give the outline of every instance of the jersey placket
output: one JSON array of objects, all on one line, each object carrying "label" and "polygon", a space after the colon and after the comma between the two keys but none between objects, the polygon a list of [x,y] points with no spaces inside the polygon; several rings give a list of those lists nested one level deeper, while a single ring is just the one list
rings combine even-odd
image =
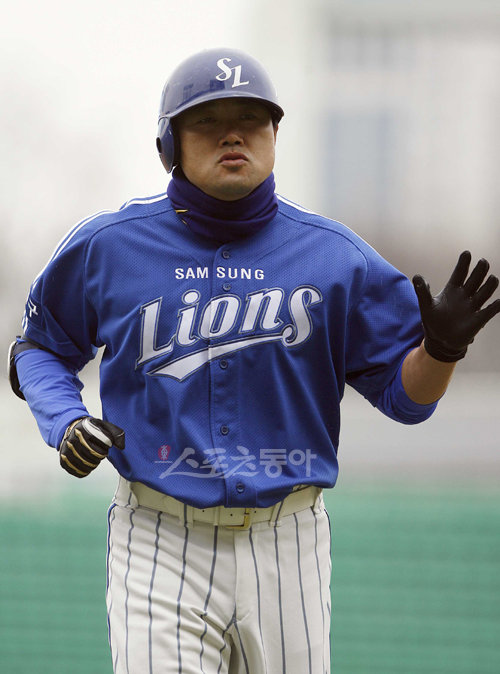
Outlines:
[{"label": "jersey placket", "polygon": [[[241,473],[246,471],[240,466],[244,460],[244,448],[240,448],[240,428],[237,390],[238,368],[238,352],[217,358],[209,358],[210,376],[210,415],[212,435],[214,442],[214,460],[223,472],[226,492],[225,499],[227,506],[239,506],[248,503],[248,487]],[[212,299],[220,298],[220,303],[211,303],[209,322],[210,329],[209,348],[221,341],[215,338],[212,333],[216,334],[227,312],[237,310],[239,316],[241,309],[236,307],[241,301],[238,291],[237,280],[229,280],[228,268],[229,260],[233,261],[235,250],[227,245],[219,249],[215,255],[212,272]],[[224,274],[217,273],[222,269],[226,270]]]}]

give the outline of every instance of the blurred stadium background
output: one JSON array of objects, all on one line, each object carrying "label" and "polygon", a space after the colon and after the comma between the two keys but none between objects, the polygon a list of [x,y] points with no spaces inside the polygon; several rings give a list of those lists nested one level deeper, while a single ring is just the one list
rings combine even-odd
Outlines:
[{"label": "blurred stadium background", "polygon": [[[166,179],[154,151],[155,115],[163,82],[179,60],[200,48],[227,44],[249,50],[269,66],[287,114],[280,128],[276,172],[278,189],[284,196],[346,223],[407,274],[423,273],[438,290],[462,248],[489,259],[497,273],[500,269],[500,125],[500,2],[496,0],[456,0],[412,3],[393,0],[289,0],[286,5],[255,0],[172,3],[158,0],[72,3],[50,0],[44,4],[10,6],[2,26],[0,73],[4,94],[1,130],[3,153],[0,175],[4,192],[0,233],[3,256],[0,279],[4,315],[0,335],[3,351],[17,332],[28,287],[61,236],[76,220],[104,208],[115,208],[131,197],[163,192]],[[435,416],[420,427],[404,427],[384,418],[350,390],[344,399],[338,486],[326,495],[333,529],[333,661],[335,674],[491,674],[500,672],[500,320],[476,339]],[[58,468],[55,451],[44,446],[25,404],[11,395],[5,377],[0,380],[0,457],[3,477],[0,498],[0,671],[9,674],[111,673],[107,644],[104,596],[105,578],[106,512],[116,481],[108,464],[82,483],[71,479]],[[96,391],[96,365],[84,372],[84,398],[93,414],[100,412]]]}]

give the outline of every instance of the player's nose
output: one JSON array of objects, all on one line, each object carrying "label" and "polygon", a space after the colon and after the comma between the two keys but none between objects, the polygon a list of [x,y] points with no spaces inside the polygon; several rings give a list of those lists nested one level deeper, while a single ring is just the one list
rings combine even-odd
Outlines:
[{"label": "player's nose", "polygon": [[233,125],[228,126],[221,132],[219,139],[221,146],[234,145],[242,145],[244,142],[243,135],[237,127]]}]

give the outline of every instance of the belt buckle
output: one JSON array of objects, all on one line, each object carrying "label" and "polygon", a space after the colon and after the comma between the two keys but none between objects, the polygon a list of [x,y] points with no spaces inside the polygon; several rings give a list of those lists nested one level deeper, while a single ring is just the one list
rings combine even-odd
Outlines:
[{"label": "belt buckle", "polygon": [[233,529],[246,530],[250,528],[251,522],[251,508],[245,508],[243,515],[243,523],[238,525],[226,525],[226,529]]}]

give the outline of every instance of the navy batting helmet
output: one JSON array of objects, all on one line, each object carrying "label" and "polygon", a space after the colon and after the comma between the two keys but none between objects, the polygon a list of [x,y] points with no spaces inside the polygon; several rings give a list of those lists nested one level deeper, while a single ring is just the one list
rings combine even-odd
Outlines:
[{"label": "navy batting helmet", "polygon": [[226,98],[250,98],[258,100],[270,108],[273,122],[277,124],[283,116],[284,112],[277,102],[276,92],[268,74],[257,60],[242,51],[228,48],[219,48],[206,50],[189,57],[176,68],[163,88],[158,121],[158,133],[156,142],[161,161],[168,173],[179,162],[178,140],[172,125],[172,120],[186,110],[208,101]]}]

